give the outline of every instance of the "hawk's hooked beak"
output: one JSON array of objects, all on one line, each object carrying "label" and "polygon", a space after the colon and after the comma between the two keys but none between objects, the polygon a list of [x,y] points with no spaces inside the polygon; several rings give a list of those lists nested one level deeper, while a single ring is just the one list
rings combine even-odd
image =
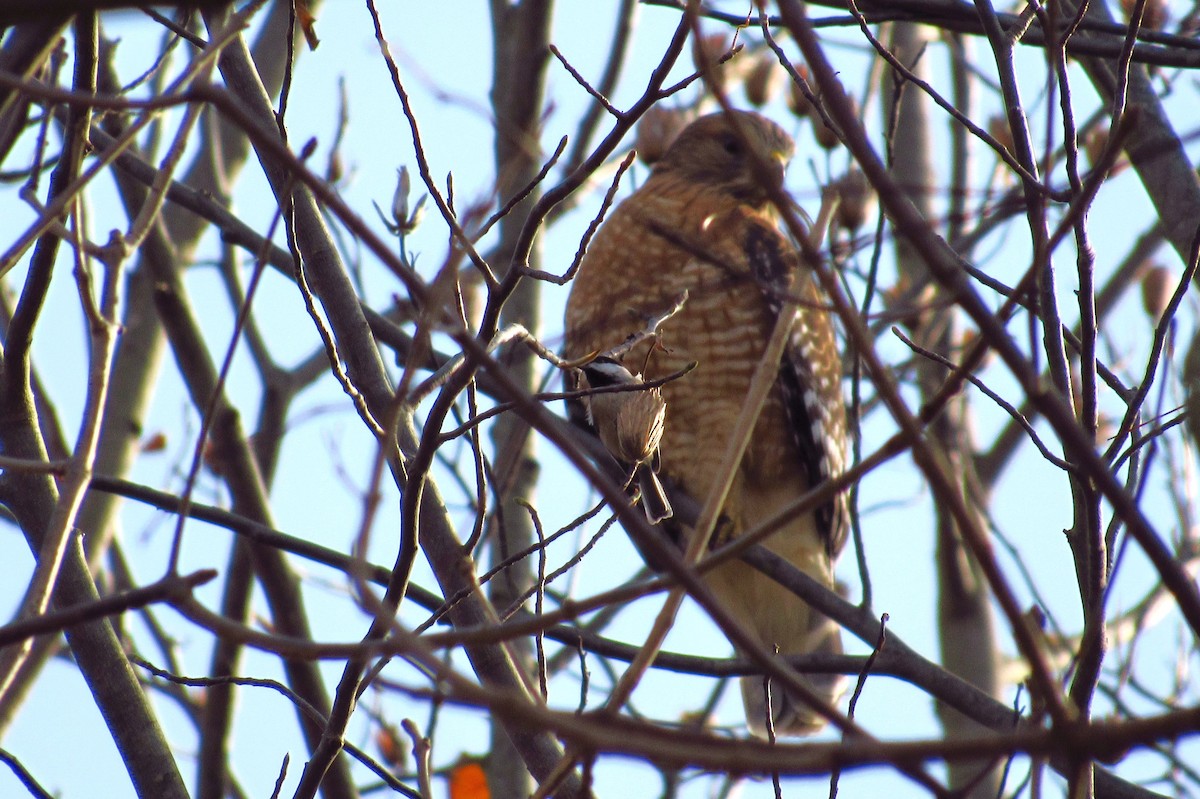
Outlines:
[{"label": "hawk's hooked beak", "polygon": [[789,150],[780,148],[781,149],[775,149],[770,152],[772,171],[772,176],[775,178],[777,187],[782,187],[784,182],[784,177],[793,153]]}]

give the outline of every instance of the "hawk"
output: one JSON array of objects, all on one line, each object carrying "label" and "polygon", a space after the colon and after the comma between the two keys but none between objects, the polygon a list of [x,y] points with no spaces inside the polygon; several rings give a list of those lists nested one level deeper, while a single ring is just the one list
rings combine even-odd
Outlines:
[{"label": "hawk", "polygon": [[[720,113],[700,118],[684,129],[655,166],[645,184],[620,204],[597,233],[572,285],[565,316],[565,357],[579,358],[615,347],[688,293],[681,311],[660,325],[662,347],[646,341],[623,356],[628,367],[652,381],[696,363],[694,371],[661,387],[668,413],[660,445],[660,476],[702,505],[742,408],[751,379],[790,292],[800,300],[791,339],[725,503],[714,543],[724,543],[765,521],[808,490],[845,469],[846,420],[841,385],[842,370],[831,309],[790,242],[773,219],[766,176],[779,188],[795,145],[779,126],[756,113]],[[706,582],[742,624],[767,647],[786,655],[842,651],[839,628],[784,588],[739,560],[707,572]],[[765,541],[766,546],[831,589],[834,585],[833,564],[847,538],[848,512],[845,493],[812,512],[798,516]],[[769,719],[775,734],[808,734],[822,727],[825,721],[796,697],[773,689]],[[765,735],[768,711],[762,678],[742,677],[742,693],[750,730]],[[843,680],[837,676],[811,676],[809,686],[832,702],[839,697]]]}]

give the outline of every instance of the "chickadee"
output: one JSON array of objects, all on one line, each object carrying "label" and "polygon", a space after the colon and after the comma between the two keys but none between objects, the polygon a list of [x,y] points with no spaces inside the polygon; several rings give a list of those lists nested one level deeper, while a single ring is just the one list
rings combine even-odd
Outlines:
[{"label": "chickadee", "polygon": [[[649,521],[654,524],[672,516],[673,510],[656,473],[659,461],[658,446],[664,431],[666,406],[658,387],[645,389],[591,394],[583,398],[588,420],[611,455],[624,466],[636,468],[635,475],[641,492],[643,508]],[[613,386],[642,386],[643,380],[611,357],[601,356],[580,368],[588,387],[595,389]]]}]

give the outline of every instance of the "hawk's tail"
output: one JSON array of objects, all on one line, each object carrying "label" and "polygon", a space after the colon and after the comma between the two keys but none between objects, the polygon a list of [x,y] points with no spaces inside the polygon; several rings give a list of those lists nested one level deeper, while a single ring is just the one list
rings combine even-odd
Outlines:
[{"label": "hawk's tail", "polygon": [[[755,736],[767,737],[767,703],[768,689],[770,694],[772,730],[776,736],[812,734],[824,727],[827,721],[800,697],[789,693],[776,681],[766,682],[763,676],[746,676],[740,680],[748,727]],[[842,645],[840,631],[837,626],[815,611],[810,611],[810,618],[813,623],[813,638],[811,648],[805,647],[805,651],[812,654],[842,654]],[[809,674],[801,678],[814,694],[829,704],[836,704],[845,689],[846,677],[840,674]]]}]

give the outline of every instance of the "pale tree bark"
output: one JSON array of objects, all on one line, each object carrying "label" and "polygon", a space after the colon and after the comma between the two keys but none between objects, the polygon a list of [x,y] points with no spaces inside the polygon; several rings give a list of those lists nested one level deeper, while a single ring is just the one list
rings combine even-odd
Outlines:
[{"label": "pale tree bark", "polygon": [[[936,541],[938,634],[943,666],[998,699],[1002,689],[992,613],[987,586],[980,578],[975,561],[963,543],[954,519],[942,502],[933,505]],[[894,119],[892,174],[927,220],[935,220],[934,189],[945,177],[938,172],[931,133],[933,103],[924,92],[898,75],[886,75],[881,88],[885,102],[885,124]],[[972,475],[973,451],[966,394],[959,394],[930,425],[930,437],[947,464],[949,474],[960,475],[962,494],[984,504]],[[921,314],[913,332],[923,346],[948,357],[961,342],[960,324],[954,307],[944,302],[944,293],[932,285],[920,293],[918,303],[932,309]],[[934,29],[911,23],[894,24],[890,49],[917,76],[927,80],[930,71],[928,47]],[[967,795],[980,799],[997,795],[1000,770],[993,768],[981,779],[981,772],[989,769],[989,761],[957,761],[949,765],[950,787],[955,790],[973,786]],[[896,239],[897,266],[902,286],[915,287],[927,282],[926,263],[907,239]],[[979,734],[985,728],[940,701],[935,705],[947,739]],[[924,402],[936,395],[947,373],[941,365],[923,358],[917,366],[917,383]],[[956,175],[966,174],[966,147],[954,151]],[[978,528],[986,529],[984,514],[976,514]],[[951,208],[950,219],[957,217]]]},{"label": "pale tree bark", "polygon": [[[95,465],[96,474],[114,477],[125,477],[141,453],[142,441],[149,432],[142,427],[160,375],[165,342],[160,321],[153,307],[153,279],[145,262],[152,251],[149,247],[138,254],[128,275],[121,334],[116,352]],[[203,141],[191,166],[179,180],[185,184],[218,197],[237,177],[250,150],[245,134],[217,114],[208,114]],[[79,514],[79,529],[86,531],[85,548],[91,569],[97,570],[116,531],[116,516],[121,506],[120,498],[112,493],[90,492]],[[284,4],[273,4],[252,49],[271,96],[278,93],[284,73],[288,12]],[[202,217],[173,204],[163,208],[163,222],[172,246],[174,268],[185,270],[207,225]],[[12,688],[0,702],[0,733],[11,723],[50,655],[59,647],[55,637],[39,638],[30,657],[23,663]],[[102,93],[115,93],[120,86],[120,77],[113,72],[111,45],[101,41],[99,88]],[[116,177],[127,207],[135,214],[146,189],[117,170]],[[219,716],[223,694],[232,694],[232,686],[213,686],[209,693],[209,717]],[[104,129],[115,134],[120,126],[119,117],[108,117]]]},{"label": "pale tree bark", "polygon": [[[491,6],[494,62],[491,99],[495,120],[495,160],[497,201],[503,203],[532,183],[541,167],[540,133],[553,7],[552,0],[493,0]],[[493,466],[499,505],[489,518],[489,547],[492,563],[498,563],[533,544],[535,531],[529,508],[534,504],[540,466],[527,422],[515,415],[505,415],[496,426],[492,435],[497,459]],[[497,799],[517,799],[531,793],[529,773],[502,724],[493,723],[487,768],[489,788]],[[522,268],[511,259],[529,214],[543,191],[537,186],[498,223],[500,240],[490,259],[500,271]],[[536,336],[541,332],[541,293],[538,281],[524,279],[505,303],[500,318],[502,326],[520,324]],[[498,609],[508,608],[533,585],[532,559],[525,558],[505,569],[491,581],[490,598]],[[531,395],[539,390],[538,360],[529,349],[519,346],[508,350],[503,359],[515,384]],[[533,662],[531,641],[525,637],[507,642],[514,663],[526,672],[531,686],[539,686],[539,665]],[[528,267],[541,268],[541,236],[528,255]]]},{"label": "pale tree bark", "polygon": [[[107,725],[139,796],[186,797],[187,793],[167,740],[108,619],[102,619],[72,628],[66,635],[68,645]],[[31,388],[31,345],[55,264],[60,241],[55,233],[46,233],[38,240],[21,298],[6,329],[0,371],[0,440],[7,455],[34,460],[48,459]],[[16,518],[41,568],[46,564],[45,539],[61,499],[55,480],[48,474],[23,474],[19,471],[0,476],[0,497]],[[99,596],[76,531],[69,529],[52,594],[53,606],[63,608],[95,602]],[[49,192],[51,201],[79,176],[91,114],[81,106],[68,112],[64,151],[52,177]],[[82,14],[73,23],[76,52],[74,88],[83,94],[95,93],[98,50],[98,27],[95,15]],[[31,651],[25,651],[15,662],[6,657],[20,650],[11,646],[5,653],[5,688],[9,689]]]},{"label": "pale tree bark", "polygon": [[[271,510],[260,467],[235,410],[213,380],[217,376],[211,364],[197,364],[185,372],[195,405],[200,409],[213,402],[213,451],[233,498],[233,507],[248,517],[270,524]],[[251,578],[258,578],[272,612],[273,622],[292,635],[311,637],[306,610],[297,577],[280,552],[238,540],[230,557],[222,613],[235,619],[249,619]],[[256,114],[262,125],[273,116],[268,91],[243,39],[239,35],[221,55],[218,65],[222,78],[231,91]],[[229,698],[218,692],[218,711],[208,715],[212,723],[202,731],[202,750],[207,758],[201,770],[201,793],[207,798],[221,795],[228,733]],[[317,663],[285,659],[283,666],[293,689],[324,717],[330,715],[331,701]],[[357,795],[346,760],[338,757],[328,765],[321,788],[326,797],[352,797]],[[171,309],[160,290],[156,298],[174,349],[180,358],[182,331],[172,327],[185,314],[186,298],[181,284],[173,284],[177,303]],[[239,642],[222,640],[214,654],[213,671],[216,677],[236,674]],[[298,725],[311,751],[316,752],[324,740],[322,727],[297,707]],[[288,207],[281,184],[287,184],[259,151],[259,157],[283,208]],[[229,19],[229,12],[205,12],[205,23],[211,35],[224,28]],[[168,276],[156,273],[159,283]]]}]

